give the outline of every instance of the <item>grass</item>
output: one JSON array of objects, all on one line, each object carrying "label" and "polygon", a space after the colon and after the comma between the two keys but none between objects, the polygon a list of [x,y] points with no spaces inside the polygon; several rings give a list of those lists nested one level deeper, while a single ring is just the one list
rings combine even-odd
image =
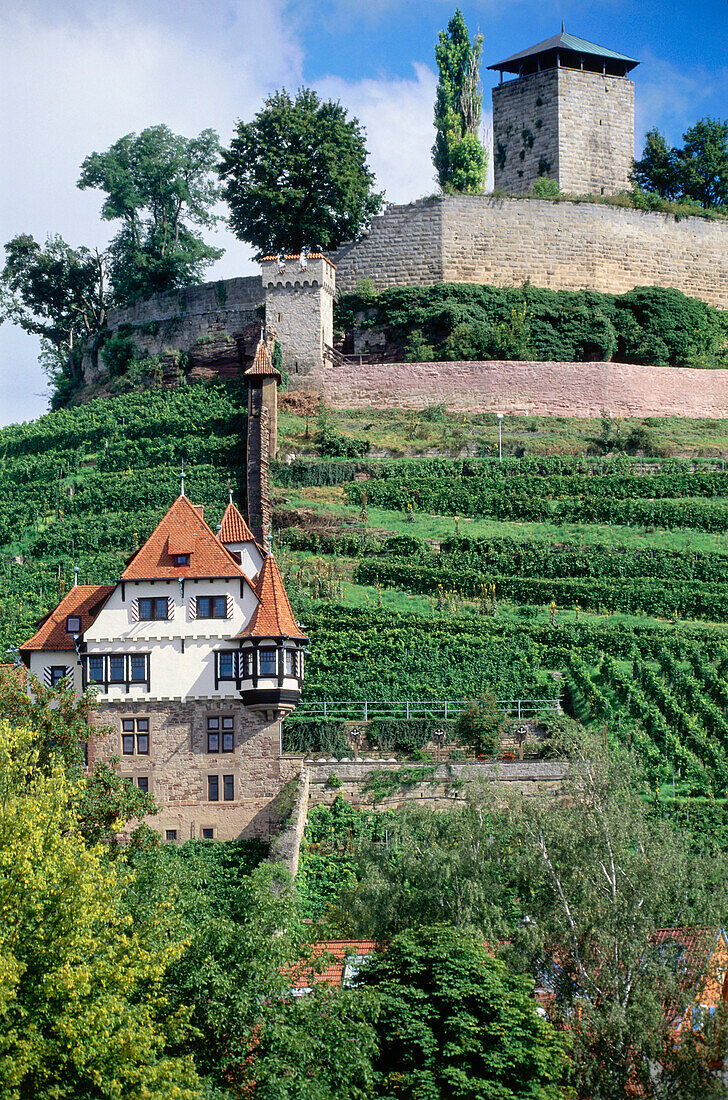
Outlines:
[{"label": "grass", "polygon": [[[457,455],[463,454],[492,455],[498,454],[498,430],[496,412],[472,414],[447,412],[442,406],[426,410],[327,410],[328,423],[338,431],[369,441],[372,455],[400,456]],[[594,453],[603,432],[602,420],[595,418],[527,416],[507,414],[503,421],[503,453],[510,455],[549,455]],[[609,419],[612,437],[625,439],[634,427],[646,427],[655,454],[698,457],[721,457],[728,454],[728,419],[691,419],[680,417],[649,417],[641,418]],[[316,412],[307,417],[290,408],[279,412],[279,445],[281,454],[314,455],[318,423]]]},{"label": "grass", "polygon": [[649,549],[659,545],[661,549],[723,553],[728,554],[728,533],[714,533],[692,530],[666,530],[603,524],[577,524],[480,519],[413,513],[411,519],[403,513],[368,505],[368,521],[362,526],[359,506],[346,503],[342,486],[322,486],[288,490],[273,490],[276,503],[287,510],[312,512],[335,521],[344,521],[346,527],[397,534],[407,534],[434,542],[457,534],[480,538],[505,537],[544,541],[555,544],[566,542],[603,545],[609,547],[626,546],[635,549]]}]

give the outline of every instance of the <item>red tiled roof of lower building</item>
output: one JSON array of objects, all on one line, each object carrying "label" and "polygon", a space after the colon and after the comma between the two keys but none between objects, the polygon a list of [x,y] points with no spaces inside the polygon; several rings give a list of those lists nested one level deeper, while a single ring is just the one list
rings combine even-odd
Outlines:
[{"label": "red tiled roof of lower building", "polygon": [[20,651],[72,651],[74,647],[74,639],[67,629],[67,620],[69,616],[79,617],[81,621],[81,635],[90,626],[115,588],[115,585],[76,585],[63,598],[57,607],[40,622],[38,630],[34,636],[20,646]]},{"label": "red tiled roof of lower building", "polygon": [[[336,268],[336,265],[326,256],[320,252],[307,252],[306,255],[308,260],[318,259],[322,259],[329,263],[331,267]],[[263,257],[260,262],[266,262],[277,261],[281,258],[276,255],[269,255]],[[283,256],[283,260],[299,260],[301,253],[295,254],[287,254]]]},{"label": "red tiled roof of lower building", "polygon": [[374,940],[336,940],[322,942],[311,945],[311,959],[285,969],[284,973],[292,978],[292,989],[307,989],[316,984],[342,985],[346,960],[355,957],[366,957],[375,953],[378,946]]},{"label": "red tiled roof of lower building", "polygon": [[239,544],[256,541],[244,518],[232,501],[227,507],[223,516],[220,530],[218,535],[220,542],[226,545]]},{"label": "red tiled roof of lower building", "polygon": [[273,638],[282,637],[295,638],[304,641],[309,640],[297,624],[277,565],[273,556],[268,553],[265,557],[254,587],[259,600],[259,606],[255,609],[247,627],[237,636],[238,638],[253,637]]},{"label": "red tiled roof of lower building", "polygon": [[[198,509],[184,496],[180,496],[174,502],[149,538],[130,560],[122,575],[122,580],[175,580],[180,577],[187,578],[214,578],[245,577],[244,572],[228,550],[224,547],[203,519]],[[173,553],[189,553],[189,565],[175,565]],[[184,550],[177,550],[176,546],[185,546]]]}]

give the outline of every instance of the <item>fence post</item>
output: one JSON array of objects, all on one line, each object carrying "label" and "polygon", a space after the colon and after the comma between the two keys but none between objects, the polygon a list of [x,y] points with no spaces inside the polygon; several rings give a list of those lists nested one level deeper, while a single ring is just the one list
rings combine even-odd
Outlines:
[{"label": "fence post", "polygon": [[448,716],[447,705],[448,707],[447,701],[444,701],[444,717],[446,721]]},{"label": "fence post", "polygon": [[364,700],[364,719],[365,723],[368,719],[368,702]]},{"label": "fence post", "polygon": [[406,703],[406,719],[409,720],[410,716],[410,704],[408,700]]},{"label": "fence post", "polygon": [[521,700],[520,697],[517,701],[517,716],[519,720],[521,717]]},{"label": "fence post", "polygon": [[327,711],[327,704],[325,700],[323,702],[323,716],[326,717]]}]

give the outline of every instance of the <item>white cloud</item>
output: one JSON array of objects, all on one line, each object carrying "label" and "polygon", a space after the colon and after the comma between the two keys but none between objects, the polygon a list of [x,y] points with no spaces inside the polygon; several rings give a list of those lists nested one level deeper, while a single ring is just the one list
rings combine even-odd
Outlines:
[{"label": "white cloud", "polygon": [[[123,134],[163,121],[176,131],[190,136],[211,125],[228,141],[236,119],[254,114],[266,93],[284,83],[294,86],[301,81],[302,52],[286,27],[284,0],[226,2],[222,0],[177,0],[172,4],[129,0],[125,3],[7,2],[0,13],[0,147],[3,151],[3,171],[0,180],[0,244],[22,231],[43,239],[50,232],[60,232],[71,244],[103,244],[111,227],[99,223],[100,194],[75,188],[82,160],[91,150],[105,148]],[[46,405],[40,397],[46,385],[37,363],[37,342],[0,326],[0,423],[37,416]],[[248,266],[248,249],[222,230],[218,241],[228,249],[218,274],[238,274]]]},{"label": "white cloud", "polygon": [[682,133],[704,114],[711,113],[710,104],[717,97],[724,99],[728,90],[728,69],[707,71],[703,66],[686,67],[678,69],[668,61],[659,58],[646,51],[642,57],[642,63],[636,74],[635,130],[637,154],[642,152],[644,135],[649,130],[656,127],[664,133],[671,144],[681,144]]}]

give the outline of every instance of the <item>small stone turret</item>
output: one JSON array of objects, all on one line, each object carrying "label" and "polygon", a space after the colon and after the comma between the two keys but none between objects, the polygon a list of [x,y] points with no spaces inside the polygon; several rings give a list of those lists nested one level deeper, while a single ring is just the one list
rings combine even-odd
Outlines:
[{"label": "small stone turret", "polygon": [[281,380],[281,374],[272,364],[271,353],[268,346],[268,340],[261,338],[258,346],[253,364],[245,373],[248,384],[247,448],[247,480],[248,522],[255,539],[262,547],[267,548],[270,534],[271,510],[269,476],[269,463],[275,457],[277,446],[277,387]]},{"label": "small stone turret", "polygon": [[321,388],[323,381],[323,365],[327,350],[333,343],[333,304],[336,286],[334,264],[320,252],[264,258],[261,262],[261,272],[266,304],[266,324],[274,330],[281,347],[283,369],[290,375],[293,385],[305,383],[308,388]]}]

